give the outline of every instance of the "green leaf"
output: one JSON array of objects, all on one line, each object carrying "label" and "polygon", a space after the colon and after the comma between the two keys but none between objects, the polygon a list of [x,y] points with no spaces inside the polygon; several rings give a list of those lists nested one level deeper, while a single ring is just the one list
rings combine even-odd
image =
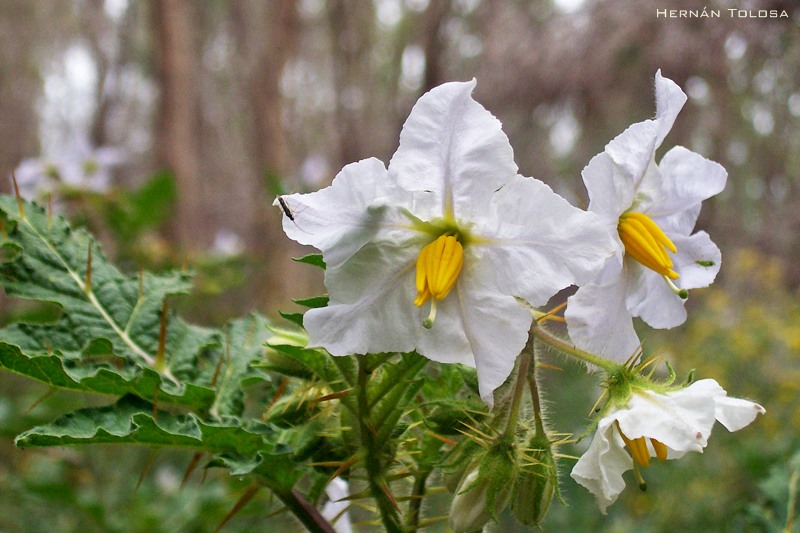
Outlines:
[{"label": "green leaf", "polygon": [[[217,332],[190,325],[168,314],[166,318],[165,366],[157,368],[163,304],[168,296],[187,293],[190,288],[190,275],[179,272],[156,275],[144,273],[138,276],[125,276],[109,263],[91,236],[83,230],[71,228],[62,217],[49,215],[41,206],[23,201],[20,208],[15,198],[0,195],[0,220],[3,226],[2,240],[3,260],[0,264],[0,284],[8,295],[57,304],[62,310],[62,315],[56,322],[13,325],[0,330],[0,342],[5,343],[0,362],[2,367],[58,387],[119,395],[133,392],[152,399],[157,379],[161,379],[161,400],[183,403],[199,408],[207,405],[212,395],[207,389],[216,360],[208,364],[221,340]],[[98,355],[107,355],[107,364],[97,365]]]},{"label": "green leaf", "polygon": [[212,453],[234,453],[252,457],[261,451],[269,452],[273,450],[277,431],[266,425],[255,426],[248,431],[238,425],[214,424],[206,423],[193,414],[173,414],[159,410],[154,418],[153,404],[134,396],[125,396],[114,405],[84,409],[61,416],[52,423],[34,428],[18,436],[15,443],[20,447],[100,444],[131,444],[151,446],[185,448]]},{"label": "green leaf", "polygon": [[293,261],[319,267],[320,268],[325,269],[326,265],[321,254],[310,254],[303,257],[297,258],[293,258]]},{"label": "green leaf", "polygon": [[[154,398],[162,382],[161,376],[152,369],[134,364],[124,359],[109,355],[103,359],[96,356],[88,362],[65,357],[58,350],[52,354],[34,355],[26,355],[15,345],[0,342],[0,367],[36,380],[53,387],[77,391],[119,395],[130,393],[146,398]],[[192,384],[186,384],[178,395],[160,390],[158,394],[158,402],[184,405],[199,409],[207,407],[213,402],[215,394],[212,389]],[[18,325],[24,329],[24,325]]]},{"label": "green leaf", "polygon": [[225,327],[225,341],[224,356],[221,362],[216,381],[217,396],[211,409],[211,414],[217,416],[241,416],[243,409],[243,402],[242,381],[254,375],[251,364],[263,359],[264,343],[274,334],[267,328],[267,319],[255,312],[247,317],[232,321]]},{"label": "green leaf", "polygon": [[[303,365],[329,386],[335,392],[344,392],[353,386],[338,367],[337,363],[339,359],[347,359],[332,356],[320,350],[310,349],[287,345],[271,345],[271,347]],[[355,412],[355,402],[351,396],[344,396],[340,399],[344,406]]]}]

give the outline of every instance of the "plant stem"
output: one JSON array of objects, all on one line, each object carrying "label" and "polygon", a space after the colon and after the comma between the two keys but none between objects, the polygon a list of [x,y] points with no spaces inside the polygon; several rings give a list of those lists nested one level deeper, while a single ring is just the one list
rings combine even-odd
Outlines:
[{"label": "plant stem", "polygon": [[416,477],[409,503],[409,507],[407,521],[409,531],[416,531],[420,527],[419,523],[423,498],[426,492],[426,483],[430,472],[423,472]]},{"label": "plant stem", "polygon": [[587,363],[589,363],[609,371],[616,369],[619,365],[612,361],[582,350],[558,338],[542,328],[534,319],[531,331],[535,336],[550,346]]},{"label": "plant stem", "polygon": [[531,363],[527,377],[531,394],[531,398],[534,410],[534,418],[536,435],[542,436],[546,435],[543,422],[543,418],[540,398],[536,373],[536,358],[534,350],[532,346],[531,353]]},{"label": "plant stem", "polygon": [[505,437],[513,437],[516,430],[521,401],[529,365],[531,360],[530,353],[532,350],[533,336],[529,336],[527,343],[520,354],[515,386],[505,432]]},{"label": "plant stem", "polygon": [[358,379],[357,396],[361,446],[364,464],[371,494],[376,501],[385,528],[388,533],[399,533],[403,531],[396,502],[392,495],[384,474],[384,466],[380,456],[384,444],[377,441],[375,429],[371,421],[369,409],[368,390],[368,384],[371,373],[367,366],[366,356],[358,355]]},{"label": "plant stem", "polygon": [[315,533],[335,533],[334,529],[331,525],[310,502],[309,502],[296,490],[293,489],[288,491],[285,490],[273,491],[281,501],[310,532]]}]

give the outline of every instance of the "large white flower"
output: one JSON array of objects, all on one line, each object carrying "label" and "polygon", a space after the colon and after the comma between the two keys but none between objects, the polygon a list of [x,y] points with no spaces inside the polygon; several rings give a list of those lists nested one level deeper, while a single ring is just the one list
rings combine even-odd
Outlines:
[{"label": "large white flower", "polygon": [[631,126],[608,144],[603,152],[592,159],[582,174],[590,198],[589,211],[596,213],[616,235],[616,254],[595,282],[581,287],[569,300],[566,316],[570,336],[575,344],[589,351],[618,360],[628,359],[638,347],[639,341],[632,324],[632,317],[638,316],[654,328],[670,328],[682,324],[687,318],[683,303],[689,289],[709,286],[719,270],[721,257],[719,250],[704,231],[692,234],[703,200],[720,192],[725,186],[727,174],[722,166],[680,146],[674,147],[656,165],[655,152],[671,128],[687,98],[680,88],[658,71],[655,78],[657,112],[655,118]]},{"label": "large white flower", "polygon": [[518,175],[511,147],[499,121],[470,97],[475,81],[464,83],[448,83],[432,90],[418,100],[402,130],[399,147],[387,168],[375,158],[347,165],[329,187],[313,193],[283,196],[277,199],[284,212],[283,228],[290,238],[321,250],[327,265],[324,281],[330,296],[328,307],[307,311],[304,320],[311,346],[324,347],[334,355],[361,353],[416,351],[435,361],[476,366],[482,398],[491,404],[493,390],[503,383],[525,343],[531,321],[531,313],[517,298],[539,307],[561,288],[592,279],[613,250],[612,237],[594,215],[574,208],[542,182]]},{"label": "large white flower", "polygon": [[635,390],[623,408],[613,410],[601,418],[591,445],[572,470],[571,477],[593,493],[602,512],[615,501],[625,487],[622,473],[634,468],[634,460],[639,466],[647,467],[652,456],[662,460],[679,458],[691,451],[703,452],[715,421],[719,421],[730,431],[737,431],[752,422],[757,415],[766,412],[762,406],[746,400],[728,397],[726,391],[713,379],[703,379],[683,389],[662,394],[647,390]]}]

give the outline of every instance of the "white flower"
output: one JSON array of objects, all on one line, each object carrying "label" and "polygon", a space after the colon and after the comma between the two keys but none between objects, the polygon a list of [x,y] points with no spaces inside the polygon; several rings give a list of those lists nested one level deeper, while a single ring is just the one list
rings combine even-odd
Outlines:
[{"label": "white flower", "polygon": [[689,289],[709,286],[719,271],[721,256],[718,248],[704,231],[691,234],[700,211],[702,201],[720,192],[724,187],[728,175],[722,166],[679,146],[668,151],[657,166],[654,156],[686,100],[686,96],[674,82],[661,76],[660,71],[655,74],[657,117],[631,126],[607,145],[604,152],[594,157],[582,173],[590,198],[589,211],[596,213],[616,235],[616,254],[595,282],[581,287],[570,299],[566,315],[570,336],[575,344],[591,352],[618,360],[628,359],[640,344],[632,325],[632,317],[638,316],[654,328],[670,328],[682,324],[687,318],[683,303]]},{"label": "white flower", "polygon": [[571,477],[593,493],[602,512],[615,501],[624,488],[623,473],[635,467],[634,460],[638,466],[647,467],[651,456],[662,460],[679,458],[691,451],[703,452],[715,421],[719,421],[730,431],[737,431],[752,422],[757,415],[765,412],[763,407],[747,400],[730,398],[715,380],[705,378],[683,389],[662,394],[647,390],[635,390],[623,408],[610,411],[600,421],[591,445],[572,470]]},{"label": "white flower", "polygon": [[348,510],[350,505],[347,499],[349,496],[349,487],[348,482],[337,476],[326,486],[325,490],[328,500],[323,507],[320,513],[328,522],[332,524],[333,528],[336,533],[353,533],[353,527]]},{"label": "white flower", "polygon": [[106,191],[111,182],[111,168],[124,162],[125,158],[121,150],[109,147],[93,148],[87,137],[75,136],[55,153],[23,160],[14,172],[23,196],[33,197],[41,193],[48,193],[55,189],[59,183],[87,190],[101,192]]},{"label": "white flower", "polygon": [[325,284],[331,297],[328,307],[307,311],[304,320],[311,346],[324,347],[334,355],[415,351],[437,362],[466,364],[477,368],[481,396],[491,405],[493,390],[503,383],[525,343],[532,314],[517,298],[540,307],[561,288],[592,279],[613,250],[609,231],[597,224],[597,216],[572,207],[539,180],[518,176],[511,146],[498,120],[470,97],[475,81],[464,83],[448,83],[430,91],[417,102],[404,126],[399,146],[387,170],[382,162],[374,158],[347,165],[327,188],[314,193],[283,196],[275,201],[284,211],[283,227],[289,238],[320,249],[326,262]]}]

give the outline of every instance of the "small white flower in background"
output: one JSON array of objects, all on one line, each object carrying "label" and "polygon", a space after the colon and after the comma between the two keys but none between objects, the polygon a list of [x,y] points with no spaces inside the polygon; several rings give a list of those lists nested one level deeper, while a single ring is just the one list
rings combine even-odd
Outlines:
[{"label": "small white flower in background", "polygon": [[90,191],[105,192],[111,184],[111,174],[112,168],[124,162],[126,158],[120,149],[108,147],[93,148],[86,137],[74,137],[56,152],[52,154],[46,154],[38,158],[32,158],[22,161],[15,171],[15,176],[23,196],[34,197],[53,191],[61,184]]},{"label": "small white flower in background", "polygon": [[595,283],[584,285],[571,297],[565,314],[570,337],[577,346],[597,354],[621,361],[631,356],[640,344],[632,323],[632,317],[640,317],[653,328],[670,328],[682,324],[686,318],[684,303],[688,289],[706,287],[713,281],[720,268],[721,253],[704,231],[692,234],[703,201],[720,192],[725,186],[727,173],[722,166],[680,146],[674,147],[656,165],[655,152],[669,131],[687,98],[677,85],[657,71],[655,80],[657,113],[655,118],[631,126],[607,145],[605,151],[593,158],[582,173],[590,198],[589,211],[596,213],[615,234],[616,253]]},{"label": "small white flower in background", "polygon": [[350,504],[346,499],[349,495],[349,487],[347,482],[337,476],[326,486],[325,490],[328,500],[321,510],[321,514],[327,521],[331,523],[336,533],[352,533],[353,529],[349,514],[347,510]]},{"label": "small white flower in background", "polygon": [[717,420],[730,431],[736,431],[748,425],[765,410],[762,406],[746,400],[728,397],[726,392],[714,379],[703,379],[683,389],[662,394],[649,390],[634,389],[624,408],[613,409],[602,417],[590,446],[573,468],[571,477],[594,494],[601,512],[605,514],[607,507],[614,503],[625,486],[623,473],[633,468],[648,467],[651,456],[662,460],[679,458],[691,451],[702,452],[706,445],[714,424]]},{"label": "small white flower in background", "polygon": [[216,232],[212,246],[212,253],[220,257],[232,257],[240,255],[244,251],[245,246],[240,236],[236,233],[227,229],[222,229]]},{"label": "small white flower in background", "polygon": [[437,362],[466,364],[477,368],[481,397],[491,405],[493,391],[505,381],[527,339],[532,314],[517,298],[539,307],[563,287],[592,280],[613,250],[610,232],[599,224],[596,216],[573,207],[542,182],[518,175],[511,147],[499,121],[471,97],[475,81],[464,83],[448,83],[432,90],[419,99],[404,126],[399,147],[388,167],[374,157],[345,166],[330,186],[315,193],[282,196],[275,201],[284,210],[283,229],[292,240],[321,249],[327,267],[324,280],[330,296],[328,307],[308,310],[304,319],[312,347],[323,347],[334,355],[415,351]]}]

